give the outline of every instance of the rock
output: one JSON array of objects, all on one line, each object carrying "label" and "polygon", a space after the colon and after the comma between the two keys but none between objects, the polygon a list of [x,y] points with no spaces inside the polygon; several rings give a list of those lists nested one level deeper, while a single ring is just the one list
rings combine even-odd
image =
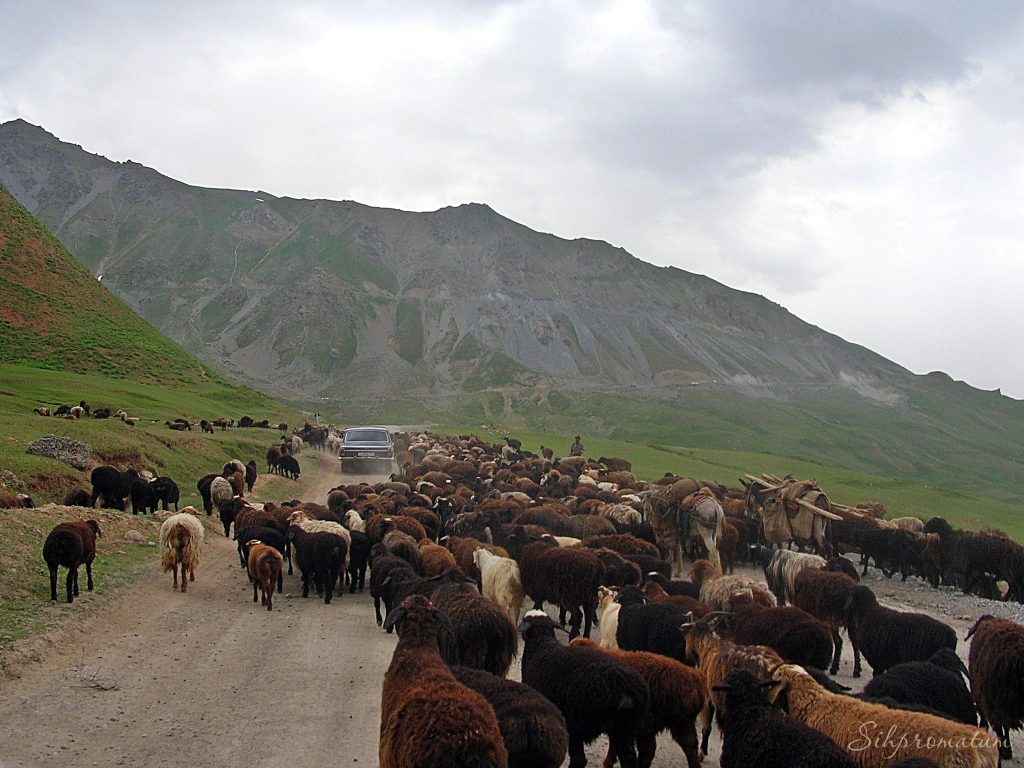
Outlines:
[{"label": "rock", "polygon": [[16,492],[24,492],[25,488],[24,485],[16,475],[11,470],[4,470],[0,475],[0,484]]},{"label": "rock", "polygon": [[125,540],[136,543],[145,543],[146,539],[144,535],[137,531],[130,530],[125,533]]},{"label": "rock", "polygon": [[84,470],[89,467],[90,445],[65,437],[48,434],[28,446],[27,452],[36,455],[53,458],[68,464],[77,469]]}]

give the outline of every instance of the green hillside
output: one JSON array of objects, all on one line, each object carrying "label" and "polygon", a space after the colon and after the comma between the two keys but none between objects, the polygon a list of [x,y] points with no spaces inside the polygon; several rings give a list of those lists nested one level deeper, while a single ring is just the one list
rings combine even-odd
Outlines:
[{"label": "green hillside", "polygon": [[0,186],[0,363],[25,363],[38,368],[100,374],[113,378],[168,384],[225,383],[149,325],[84,269],[49,232]]}]

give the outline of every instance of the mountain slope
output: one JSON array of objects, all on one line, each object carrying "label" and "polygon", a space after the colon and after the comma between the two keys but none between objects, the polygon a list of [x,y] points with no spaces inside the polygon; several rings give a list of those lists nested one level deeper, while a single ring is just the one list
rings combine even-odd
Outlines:
[{"label": "mountain slope", "polygon": [[0,319],[0,363],[26,363],[33,367],[89,373],[168,384],[220,380],[140,318],[96,280],[7,191],[0,186]]},{"label": "mountain slope", "polygon": [[0,181],[59,237],[80,262],[156,327],[221,372],[326,412],[377,421],[415,423],[428,419],[610,435],[630,439],[797,456],[877,474],[907,476],[950,488],[975,486],[1008,501],[1024,501],[1024,403],[969,387],[942,374],[916,376],[889,360],[810,325],[769,300],[678,269],[657,268],[601,241],[564,239],[532,231],[477,203],[417,214],[338,201],[282,199],[268,193],[191,187],[133,162],[111,162],[20,120],[0,125]]}]

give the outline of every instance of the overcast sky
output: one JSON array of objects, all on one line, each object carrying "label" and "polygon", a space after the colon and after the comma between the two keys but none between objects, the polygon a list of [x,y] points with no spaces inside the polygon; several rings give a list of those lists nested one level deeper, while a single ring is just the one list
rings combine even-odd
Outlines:
[{"label": "overcast sky", "polygon": [[190,184],[266,190],[282,196],[355,200],[374,205],[422,211],[476,200],[538,231],[606,240],[655,265],[671,264],[766,296],[811,322],[921,373],[941,369],[978,387],[1024,399],[1024,5],[1018,2],[575,2],[191,2],[7,2],[0,27],[0,121],[20,117],[112,160],[132,159]]}]

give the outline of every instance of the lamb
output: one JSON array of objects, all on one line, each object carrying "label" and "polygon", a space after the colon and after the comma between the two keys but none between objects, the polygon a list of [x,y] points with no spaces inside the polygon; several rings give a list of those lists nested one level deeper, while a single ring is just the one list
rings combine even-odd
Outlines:
[{"label": "lamb", "polygon": [[496,555],[484,548],[477,548],[473,554],[473,560],[479,571],[482,587],[481,592],[483,596],[500,606],[508,615],[513,624],[518,624],[525,594],[521,579],[519,567],[515,560]]},{"label": "lamb", "polygon": [[1000,738],[1000,756],[1006,760],[1012,759],[1009,731],[1021,728],[1024,721],[1024,648],[1024,626],[1008,620],[982,615],[968,633],[966,639],[972,639],[968,659],[971,691],[981,714],[982,726],[989,725]]},{"label": "lamb", "polygon": [[551,601],[571,614],[570,639],[580,634],[582,613],[583,635],[589,637],[596,614],[596,596],[603,577],[603,567],[599,559],[591,551],[581,548],[560,548],[554,544],[529,535],[519,525],[509,534],[507,542],[511,555],[519,564],[523,588],[533,600],[535,609],[541,609],[544,601]]},{"label": "lamb", "polygon": [[583,746],[604,733],[608,734],[611,749],[618,758],[623,768],[637,768],[636,738],[649,710],[650,692],[646,683],[638,673],[597,648],[562,646],[554,636],[555,624],[543,611],[531,610],[526,614],[520,627],[525,644],[522,662],[522,681],[542,694],[558,707],[565,719],[569,737],[569,768],[583,768],[587,762]]},{"label": "lamb", "polygon": [[897,664],[871,679],[864,688],[863,694],[874,699],[888,699],[899,703],[928,707],[957,722],[976,726],[978,721],[975,705],[964,678],[968,673],[967,667],[955,652],[947,648],[940,648],[926,661],[914,661]]},{"label": "lamb", "polygon": [[863,701],[827,691],[799,666],[782,664],[772,672],[772,678],[782,684],[770,690],[769,698],[791,716],[834,740],[860,768],[881,768],[903,758],[920,757],[931,759],[942,768],[995,768],[998,764],[998,752],[989,734],[983,730],[924,713],[892,709],[880,704]]},{"label": "lamb", "polygon": [[834,649],[829,627],[814,617],[799,608],[788,606],[769,608],[754,603],[749,593],[738,593],[730,599],[730,614],[728,618],[729,635],[734,642],[747,645],[762,645],[775,649],[786,662],[823,669],[827,668],[833,656]]},{"label": "lamb", "polygon": [[386,629],[397,627],[399,638],[382,686],[379,768],[414,768],[418,766],[466,766],[470,768],[504,768],[509,762],[493,707],[484,697],[458,682],[440,655],[439,637],[450,625],[446,617],[424,597],[416,595],[408,598],[387,615]]},{"label": "lamb", "polygon": [[115,467],[106,465],[94,468],[90,477],[92,485],[91,495],[94,503],[98,503],[105,508],[125,509],[124,500],[130,496],[133,483],[140,479],[138,472],[130,468],[122,473]]},{"label": "lamb", "polygon": [[[686,757],[688,768],[699,768],[701,762],[696,731],[696,718],[706,707],[706,680],[700,671],[679,662],[654,653],[604,648],[604,652],[639,673],[647,684],[650,692],[649,712],[637,735],[638,761],[640,766],[650,766],[655,756],[657,734],[667,729]],[[597,647],[590,639],[576,637],[570,645],[581,647]],[[611,765],[615,758],[615,754],[610,748],[604,765]]]},{"label": "lamb", "polygon": [[190,512],[182,511],[166,519],[161,525],[160,532],[161,565],[164,572],[173,571],[173,588],[178,588],[178,568],[181,567],[181,592],[186,593],[188,580],[195,581],[195,572],[198,566],[201,548],[204,540],[204,531],[202,523]]},{"label": "lamb", "polygon": [[924,614],[904,613],[880,606],[873,592],[868,587],[859,585],[850,589],[845,607],[848,615],[847,625],[854,652],[855,664],[852,676],[858,677],[861,671],[860,652],[871,666],[874,674],[879,675],[891,666],[902,662],[927,659],[939,649],[945,647],[955,651],[957,640],[954,630],[942,622]]},{"label": "lamb", "polygon": [[253,602],[257,601],[257,591],[260,590],[261,604],[265,605],[268,611],[272,611],[272,598],[275,586],[282,579],[283,563],[283,557],[278,550],[257,540],[251,540],[246,543],[249,549],[247,567],[248,577],[253,586]]},{"label": "lamb", "polygon": [[78,566],[84,563],[86,568],[88,590],[93,591],[92,565],[96,552],[96,540],[101,534],[98,522],[92,519],[84,521],[71,521],[57,524],[49,533],[44,543],[42,554],[49,570],[51,591],[51,603],[56,604],[57,598],[57,567],[62,566],[68,569],[66,581],[66,602],[72,603],[74,597],[79,595],[78,576]]},{"label": "lamb", "polygon": [[774,681],[764,682],[745,670],[736,670],[729,673],[722,684],[717,685],[714,690],[725,693],[724,706],[719,716],[723,732],[723,741],[720,768],[853,768],[854,762],[830,738],[806,725],[771,708],[764,690],[778,684]]},{"label": "lamb", "polygon": [[452,673],[459,682],[483,696],[494,709],[507,753],[509,768],[560,768],[568,752],[568,733],[564,717],[554,704],[528,685],[494,675],[486,671],[453,664]]},{"label": "lamb", "polygon": [[823,568],[826,563],[825,559],[815,554],[797,552],[780,548],[774,550],[768,563],[764,568],[765,578],[770,590],[776,597],[780,606],[792,604],[795,588],[795,579],[798,573],[805,568]]}]

